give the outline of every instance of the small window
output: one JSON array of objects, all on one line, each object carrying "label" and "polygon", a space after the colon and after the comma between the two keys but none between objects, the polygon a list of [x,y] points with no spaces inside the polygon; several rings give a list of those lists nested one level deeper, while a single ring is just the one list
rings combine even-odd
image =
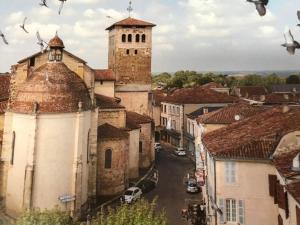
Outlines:
[{"label": "small window", "polygon": [[122,41],[123,43],[126,42],[126,35],[124,34],[122,34]]},{"label": "small window", "polygon": [[135,55],[139,54],[138,53],[138,50],[135,50]]},{"label": "small window", "polygon": [[105,169],[110,169],[112,166],[112,151],[111,149],[107,149],[105,152]]},{"label": "small window", "polygon": [[11,152],[11,159],[10,164],[13,165],[14,163],[14,159],[15,149],[15,145],[16,135],[14,130],[12,133],[12,137]]},{"label": "small window", "polygon": [[30,67],[34,67],[35,65],[35,57],[31,57],[33,58],[30,58]]},{"label": "small window", "polygon": [[140,42],[140,35],[138,34],[136,34],[136,42]]},{"label": "small window", "polygon": [[139,153],[142,153],[143,148],[143,144],[141,140],[139,143]]},{"label": "small window", "polygon": [[132,34],[129,34],[128,37],[128,42],[132,42]]},{"label": "small window", "polygon": [[237,212],[236,201],[235,199],[226,199],[226,221],[230,222],[234,222],[233,223],[237,221],[237,217],[236,212]]},{"label": "small window", "polygon": [[236,181],[236,171],[235,164],[236,166],[235,162],[225,162],[225,177],[226,183],[230,184],[234,184]]},{"label": "small window", "polygon": [[130,50],[128,48],[126,51],[127,56],[128,55],[130,54]]},{"label": "small window", "polygon": [[143,43],[146,42],[146,35],[144,33],[142,36],[142,41]]}]

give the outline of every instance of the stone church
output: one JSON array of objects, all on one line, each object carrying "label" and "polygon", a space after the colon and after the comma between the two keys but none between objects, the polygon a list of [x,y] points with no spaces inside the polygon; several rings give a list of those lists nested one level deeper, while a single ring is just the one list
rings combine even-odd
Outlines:
[{"label": "stone church", "polygon": [[16,217],[25,210],[34,208],[47,209],[58,207],[62,210],[67,210],[74,216],[78,216],[90,206],[97,203],[98,198],[118,195],[127,188],[130,180],[139,178],[139,170],[149,168],[154,160],[154,127],[152,118],[151,85],[152,31],[154,24],[129,17],[108,27],[109,41],[108,69],[91,69],[86,62],[65,49],[64,41],[57,34],[49,42],[49,50],[37,53],[21,60],[11,69],[9,97],[5,111],[0,170],[0,196],[7,213],[11,216]]}]

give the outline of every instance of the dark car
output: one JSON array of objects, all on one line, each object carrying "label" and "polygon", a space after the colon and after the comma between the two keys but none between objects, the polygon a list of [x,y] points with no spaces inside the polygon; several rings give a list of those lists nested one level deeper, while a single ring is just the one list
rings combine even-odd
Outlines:
[{"label": "dark car", "polygon": [[151,191],[156,187],[156,183],[154,181],[150,180],[146,179],[148,180],[144,180],[140,182],[137,186],[138,187],[142,190],[143,193],[147,193]]}]

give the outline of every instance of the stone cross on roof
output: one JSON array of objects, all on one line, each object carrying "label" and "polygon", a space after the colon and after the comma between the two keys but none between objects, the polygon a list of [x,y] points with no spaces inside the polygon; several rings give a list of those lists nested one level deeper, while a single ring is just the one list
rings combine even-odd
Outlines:
[{"label": "stone cross on roof", "polygon": [[129,1],[129,5],[127,9],[127,10],[129,13],[129,18],[131,15],[132,10],[133,11],[132,5],[132,1]]}]

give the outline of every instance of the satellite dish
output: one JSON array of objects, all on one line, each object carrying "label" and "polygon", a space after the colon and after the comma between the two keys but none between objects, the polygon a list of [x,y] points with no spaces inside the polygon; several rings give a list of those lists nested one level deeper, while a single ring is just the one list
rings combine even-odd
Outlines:
[{"label": "satellite dish", "polygon": [[234,119],[237,121],[239,121],[241,119],[240,115],[235,115]]}]

